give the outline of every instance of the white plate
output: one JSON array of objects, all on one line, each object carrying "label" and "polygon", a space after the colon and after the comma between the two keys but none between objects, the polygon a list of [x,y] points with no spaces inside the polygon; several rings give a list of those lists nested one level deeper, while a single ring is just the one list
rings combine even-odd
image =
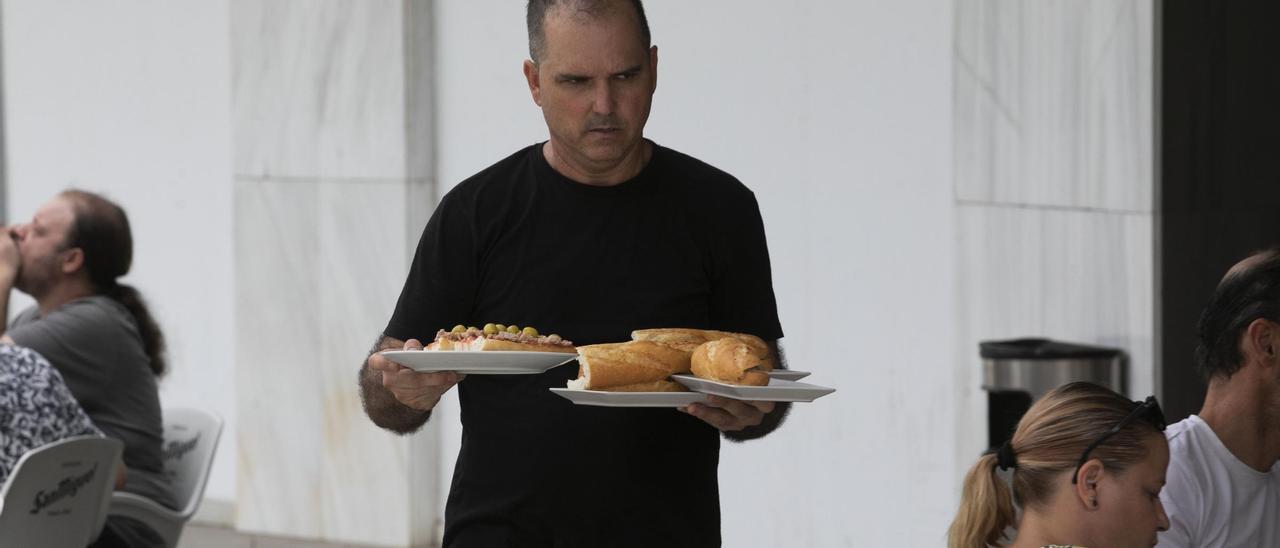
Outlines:
[{"label": "white plate", "polygon": [[811,375],[811,372],[779,369],[777,370],[773,370],[768,373],[771,379],[775,379],[791,381],[797,381]]},{"label": "white plate", "polygon": [[579,390],[564,388],[550,388],[551,391],[569,400],[578,405],[586,405],[610,407],[681,407],[694,403],[706,402],[707,398],[706,394],[695,392],[615,392],[588,390]]},{"label": "white plate", "polygon": [[681,374],[671,376],[673,380],[695,391],[734,399],[750,401],[801,402],[810,402],[835,391],[835,389],[811,384],[771,378],[768,386],[741,386],[718,382]]},{"label": "white plate", "polygon": [[577,354],[545,352],[513,351],[478,351],[474,352],[458,351],[389,350],[381,353],[390,361],[404,365],[420,372],[429,372],[452,371],[463,374],[539,374],[577,358]]}]

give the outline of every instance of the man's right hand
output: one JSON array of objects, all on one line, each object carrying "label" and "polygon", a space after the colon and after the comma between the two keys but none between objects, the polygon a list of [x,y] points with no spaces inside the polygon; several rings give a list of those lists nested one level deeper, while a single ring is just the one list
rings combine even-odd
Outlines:
[{"label": "man's right hand", "polygon": [[[373,353],[368,360],[368,368],[381,374],[381,384],[403,405],[422,411],[431,411],[443,395],[466,376],[450,372],[423,373],[390,361],[379,353]],[[404,343],[403,350],[422,350],[423,346],[417,339],[410,339]]]},{"label": "man's right hand", "polygon": [[5,285],[6,290],[12,287],[19,273],[21,265],[21,258],[19,249],[17,245],[17,233],[14,226],[3,227],[3,234],[0,234],[0,285]]}]

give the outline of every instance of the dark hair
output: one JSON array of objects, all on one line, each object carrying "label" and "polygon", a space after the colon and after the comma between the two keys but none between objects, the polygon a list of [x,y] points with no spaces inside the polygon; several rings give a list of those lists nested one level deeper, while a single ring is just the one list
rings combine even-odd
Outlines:
[{"label": "dark hair", "polygon": [[1239,346],[1240,337],[1254,320],[1261,318],[1280,323],[1280,247],[1273,247],[1254,255],[1232,268],[1222,280],[1210,298],[1198,322],[1198,344],[1195,352],[1197,367],[1206,379],[1218,376],[1229,378],[1242,366],[1242,357]]},{"label": "dark hair", "polygon": [[165,344],[163,334],[148,309],[140,293],[133,287],[118,283],[117,279],[130,271],[132,256],[132,238],[127,215],[118,205],[97,194],[72,188],[60,194],[73,204],[74,218],[64,246],[68,248],[79,247],[84,253],[84,267],[97,293],[110,297],[123,305],[135,319],[153,374],[158,377],[166,373],[167,365],[164,355]]},{"label": "dark hair", "polygon": [[[545,52],[545,19],[548,11],[555,8],[572,9],[575,13],[594,18],[599,18],[612,12],[615,2],[611,0],[529,0],[527,6],[526,20],[528,32],[530,58],[537,63]],[[651,45],[651,35],[644,9],[641,0],[630,0],[630,4],[634,7],[644,47],[648,49]]]}]

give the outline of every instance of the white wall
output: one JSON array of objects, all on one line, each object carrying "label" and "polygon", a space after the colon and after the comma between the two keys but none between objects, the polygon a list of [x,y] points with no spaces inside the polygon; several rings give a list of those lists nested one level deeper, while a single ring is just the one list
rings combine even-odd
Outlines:
[{"label": "white wall", "polygon": [[[738,176],[759,198],[768,235],[788,358],[793,368],[814,371],[813,381],[839,388],[838,393],[814,403],[797,405],[785,427],[762,441],[724,446],[720,473],[725,546],[928,546],[942,543],[961,478],[953,449],[957,435],[952,418],[959,410],[952,349],[954,309],[951,156],[951,17],[947,1],[777,2],[728,0],[685,2],[651,0],[647,6],[655,44],[659,46],[659,85],[647,134],[657,142],[692,154]],[[510,1],[440,2],[437,7],[438,177],[446,188],[519,148],[547,137],[541,115],[528,96],[519,70],[526,53],[522,9]],[[450,420],[445,456],[457,455],[456,407],[432,420]]]},{"label": "white wall", "polygon": [[[34,0],[5,0],[2,5],[4,107],[3,113],[7,161],[7,219],[11,222],[28,220],[36,207],[69,185],[104,193],[127,209],[136,243],[133,270],[124,280],[139,287],[149,302],[168,338],[171,372],[161,383],[162,404],[203,406],[219,412],[228,422],[206,494],[225,501],[235,497],[235,425],[232,352],[231,181],[229,146],[230,117],[227,6],[224,1],[145,1],[81,2]],[[32,301],[15,300],[13,312]]]}]

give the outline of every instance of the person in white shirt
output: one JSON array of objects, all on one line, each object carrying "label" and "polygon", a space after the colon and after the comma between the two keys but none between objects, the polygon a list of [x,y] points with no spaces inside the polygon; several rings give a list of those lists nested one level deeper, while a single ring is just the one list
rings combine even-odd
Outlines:
[{"label": "person in white shirt", "polygon": [[1201,412],[1171,426],[1166,431],[1170,452],[1167,484],[1161,495],[1171,526],[1159,535],[1159,546],[1210,548],[1280,547],[1280,248],[1273,248],[1248,257],[1230,269],[1213,294],[1200,319],[1197,364],[1210,383]]}]

